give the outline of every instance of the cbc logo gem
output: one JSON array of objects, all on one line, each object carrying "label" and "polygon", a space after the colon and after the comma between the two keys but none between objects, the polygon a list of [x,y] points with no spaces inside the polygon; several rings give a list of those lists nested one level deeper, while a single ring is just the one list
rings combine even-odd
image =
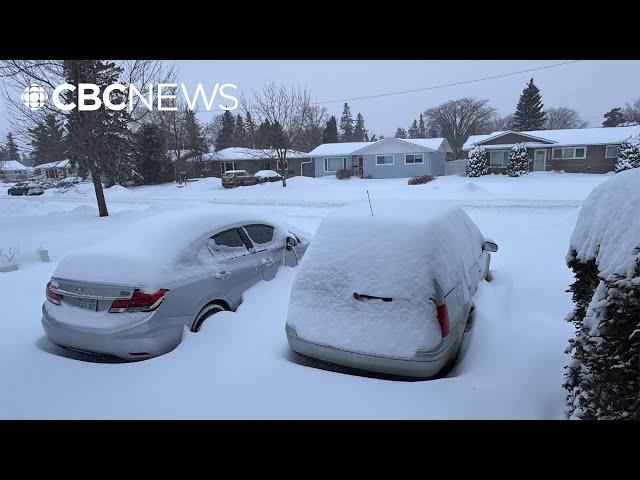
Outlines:
[{"label": "cbc logo gem", "polygon": [[24,105],[31,110],[36,110],[42,107],[48,99],[48,95],[44,89],[38,85],[33,84],[25,88],[21,96],[21,101],[22,99]]}]

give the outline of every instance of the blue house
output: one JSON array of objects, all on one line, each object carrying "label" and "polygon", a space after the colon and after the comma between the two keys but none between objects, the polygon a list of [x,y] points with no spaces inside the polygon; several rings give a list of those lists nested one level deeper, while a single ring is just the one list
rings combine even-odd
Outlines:
[{"label": "blue house", "polygon": [[375,142],[354,142],[323,144],[312,150],[308,155],[313,158],[316,177],[335,175],[337,170],[344,169],[351,170],[353,174],[366,178],[394,178],[413,177],[419,175],[444,175],[444,164],[446,155],[453,151],[445,138],[412,139],[386,138]]}]

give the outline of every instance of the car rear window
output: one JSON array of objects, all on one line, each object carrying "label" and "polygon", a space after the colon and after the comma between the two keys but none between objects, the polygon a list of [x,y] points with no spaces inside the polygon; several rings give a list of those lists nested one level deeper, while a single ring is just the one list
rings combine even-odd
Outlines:
[{"label": "car rear window", "polygon": [[270,225],[262,224],[252,224],[246,225],[244,227],[251,240],[256,244],[263,244],[270,243],[273,239],[274,231],[274,227]]}]

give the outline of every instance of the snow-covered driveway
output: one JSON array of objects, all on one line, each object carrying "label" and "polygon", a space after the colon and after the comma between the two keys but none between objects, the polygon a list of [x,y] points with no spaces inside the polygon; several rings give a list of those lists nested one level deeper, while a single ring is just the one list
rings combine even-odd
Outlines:
[{"label": "snow-covered driveway", "polygon": [[[90,192],[47,193],[42,197],[8,199],[0,188],[0,247],[21,246],[20,270],[0,275],[0,386],[0,418],[563,418],[564,393],[561,387],[565,346],[572,327],[563,320],[571,307],[570,295],[564,291],[573,279],[563,260],[580,203],[595,185],[608,178],[603,175],[536,174],[519,180],[494,175],[476,180],[458,177],[440,178],[426,186],[406,186],[406,180],[377,180],[293,179],[286,190],[273,183],[228,191],[215,188],[215,180],[198,181],[181,190],[171,185],[106,191],[112,216],[98,219]],[[288,221],[313,232],[327,211],[360,198],[368,188],[374,203],[389,198],[425,197],[462,204],[484,233],[498,242],[501,250],[493,256],[494,282],[482,284],[476,297],[478,316],[466,339],[460,361],[447,378],[429,381],[404,382],[354,376],[301,366],[289,350],[284,332],[289,290],[296,269],[282,269],[273,281],[260,283],[248,291],[238,312],[219,314],[197,334],[186,332],[181,346],[165,356],[137,363],[93,363],[76,359],[50,344],[43,335],[39,317],[45,284],[63,254],[126,228],[142,216],[173,208],[188,208],[206,203],[213,209],[257,209],[287,216]],[[36,251],[41,245],[49,250],[53,262],[39,263]]]}]

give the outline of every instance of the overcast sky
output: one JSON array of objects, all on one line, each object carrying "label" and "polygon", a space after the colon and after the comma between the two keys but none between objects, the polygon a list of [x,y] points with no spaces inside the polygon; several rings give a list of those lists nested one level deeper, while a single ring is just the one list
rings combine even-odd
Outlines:
[{"label": "overcast sky", "polygon": [[[563,62],[561,60],[537,61],[319,61],[177,61],[178,81],[191,86],[201,82],[209,91],[208,85],[227,82],[236,84],[245,92],[260,88],[267,81],[296,85],[307,85],[316,101],[341,100],[324,106],[339,119],[343,99],[421,88],[508,73]],[[407,128],[412,120],[426,109],[451,99],[467,96],[487,98],[502,116],[513,112],[526,82],[533,76],[535,84],[540,88],[545,107],[569,106],[576,109],[582,118],[592,126],[601,126],[603,113],[615,106],[621,106],[640,96],[640,61],[582,61],[575,63],[529,73],[427,91],[349,102],[354,116],[359,112],[364,115],[366,126],[370,133],[392,136],[399,126]],[[0,119],[0,132],[3,138],[10,126],[10,120],[4,114]],[[204,123],[221,111],[201,112],[199,116]]]}]

